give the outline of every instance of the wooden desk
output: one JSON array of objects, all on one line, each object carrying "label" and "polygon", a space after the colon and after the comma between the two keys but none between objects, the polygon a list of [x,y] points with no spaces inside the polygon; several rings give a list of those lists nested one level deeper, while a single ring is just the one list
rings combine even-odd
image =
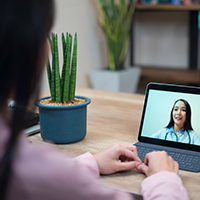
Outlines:
[{"label": "wooden desk", "polygon": [[[89,97],[91,99],[91,103],[88,107],[88,121],[87,134],[84,140],[73,144],[63,145],[56,145],[59,151],[71,156],[75,156],[79,155],[88,151],[94,154],[114,143],[128,144],[132,144],[137,142],[137,136],[143,104],[144,96],[142,95],[109,92],[92,90],[93,89],[77,89],[77,95],[81,95]],[[140,194],[141,190],[141,182],[145,179],[145,175],[135,170],[129,170],[131,171],[120,172],[112,175],[104,176],[100,177],[101,181],[106,185],[121,189]],[[180,175],[183,181],[184,185],[187,189],[191,200],[199,200],[200,196],[200,173],[195,173],[184,171],[180,171]],[[34,142],[41,142],[42,140],[39,134],[32,136],[29,138]]]}]

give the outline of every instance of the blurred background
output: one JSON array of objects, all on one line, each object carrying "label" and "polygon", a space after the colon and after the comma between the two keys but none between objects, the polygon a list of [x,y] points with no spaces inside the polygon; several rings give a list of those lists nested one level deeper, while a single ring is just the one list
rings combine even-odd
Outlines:
[{"label": "blurred background", "polygon": [[[125,68],[130,67],[139,67],[141,70],[138,83],[134,93],[144,94],[146,86],[148,82],[159,82],[199,86],[200,85],[199,46],[199,15],[200,5],[198,1],[189,1],[187,0],[182,2],[177,0],[145,0],[141,2],[137,2],[134,14],[132,18],[129,34],[128,50],[126,55],[125,64]],[[70,32],[73,36],[76,31],[78,35],[77,68],[77,88],[93,88],[89,75],[91,70],[96,69],[103,69],[109,66],[108,55],[108,48],[105,34],[100,25],[99,20],[101,16],[101,12],[99,0],[55,0],[56,4],[56,18],[52,31],[61,35],[62,32]],[[49,92],[46,70],[44,71],[41,90],[42,94]],[[60,56],[60,64],[62,61],[61,54]],[[127,1],[128,5],[131,1]]]}]

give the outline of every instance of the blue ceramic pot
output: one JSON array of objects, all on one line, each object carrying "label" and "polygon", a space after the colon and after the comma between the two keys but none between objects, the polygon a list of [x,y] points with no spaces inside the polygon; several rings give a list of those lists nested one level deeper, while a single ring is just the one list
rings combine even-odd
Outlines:
[{"label": "blue ceramic pot", "polygon": [[75,97],[85,99],[87,100],[83,103],[78,105],[62,106],[48,106],[40,104],[39,101],[43,99],[50,98],[48,97],[40,98],[40,99],[36,101],[36,105],[39,107],[39,111],[40,129],[42,138],[45,140],[51,141],[58,144],[64,144],[76,142],[81,140],[85,137],[87,130],[87,106],[91,101],[90,99],[82,96],[77,96]]}]

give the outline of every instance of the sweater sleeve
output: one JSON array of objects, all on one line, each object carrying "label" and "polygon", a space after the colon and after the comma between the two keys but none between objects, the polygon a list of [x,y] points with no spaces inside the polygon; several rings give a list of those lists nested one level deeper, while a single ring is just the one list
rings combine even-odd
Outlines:
[{"label": "sweater sleeve", "polygon": [[186,190],[182,184],[181,178],[175,173],[166,171],[161,171],[163,172],[160,172],[150,176],[143,181],[142,184],[142,193],[144,200],[160,200],[158,199],[167,200],[189,200],[189,198]]},{"label": "sweater sleeve", "polygon": [[9,198],[7,199],[23,199],[21,195],[25,194],[32,199],[43,200],[53,200],[57,199],[62,200],[70,199],[77,200],[121,200],[132,200],[132,196],[125,192],[116,189],[105,187],[97,177],[99,176],[99,170],[95,159],[89,152],[75,158],[70,158],[58,152],[50,145],[43,145],[29,144],[22,140],[15,158],[13,183],[10,189]]},{"label": "sweater sleeve", "polygon": [[89,152],[86,153],[81,155],[75,158],[75,159],[79,164],[84,166],[87,167],[90,171],[96,178],[99,177],[99,169],[95,159],[94,158]]}]

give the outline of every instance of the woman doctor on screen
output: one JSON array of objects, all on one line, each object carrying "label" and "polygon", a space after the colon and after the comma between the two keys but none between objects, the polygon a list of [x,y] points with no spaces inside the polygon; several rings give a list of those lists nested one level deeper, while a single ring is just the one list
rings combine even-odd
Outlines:
[{"label": "woman doctor on screen", "polygon": [[182,99],[178,99],[174,104],[171,113],[170,121],[166,127],[155,133],[150,137],[166,140],[191,144],[200,145],[200,140],[198,136],[193,130],[191,123],[191,108],[189,104],[186,100]]}]

